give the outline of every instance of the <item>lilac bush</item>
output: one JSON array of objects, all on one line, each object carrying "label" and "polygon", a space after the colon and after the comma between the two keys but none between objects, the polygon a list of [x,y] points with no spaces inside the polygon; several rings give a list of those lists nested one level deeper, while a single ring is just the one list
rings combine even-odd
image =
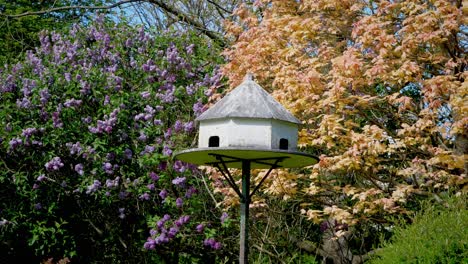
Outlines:
[{"label": "lilac bush", "polygon": [[41,260],[51,257],[68,257],[79,262],[124,262],[130,259],[172,261],[187,255],[193,258],[211,258],[215,256],[231,256],[229,246],[232,241],[221,237],[235,236],[236,231],[228,230],[219,221],[220,211],[202,188],[198,176],[201,172],[191,165],[171,160],[175,150],[189,147],[195,135],[194,118],[205,110],[206,97],[223,84],[216,65],[222,62],[215,47],[210,46],[205,40],[190,33],[169,33],[152,34],[140,28],[106,22],[101,18],[85,27],[74,25],[67,34],[44,32],[40,35],[41,46],[26,53],[24,60],[0,68],[0,168],[2,236],[14,241],[11,249],[29,252],[32,259]]}]

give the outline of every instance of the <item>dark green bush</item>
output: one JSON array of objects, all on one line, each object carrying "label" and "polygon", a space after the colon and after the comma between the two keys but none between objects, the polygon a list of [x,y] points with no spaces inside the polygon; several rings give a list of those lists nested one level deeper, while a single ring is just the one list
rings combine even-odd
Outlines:
[{"label": "dark green bush", "polygon": [[445,206],[425,204],[424,209],[414,218],[413,224],[406,226],[396,227],[394,231],[394,235],[389,242],[384,243],[383,248],[378,250],[376,256],[369,262],[378,264],[393,263],[468,263],[468,234],[467,230],[468,224],[468,213],[466,203],[466,196],[462,196],[455,198],[450,198]]}]

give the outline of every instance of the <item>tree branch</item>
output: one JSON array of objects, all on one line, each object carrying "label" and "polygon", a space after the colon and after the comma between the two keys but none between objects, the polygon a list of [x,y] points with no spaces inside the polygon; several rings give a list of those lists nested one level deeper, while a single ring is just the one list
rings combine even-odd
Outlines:
[{"label": "tree branch", "polygon": [[2,16],[9,18],[18,18],[26,16],[39,15],[54,12],[77,9],[100,10],[106,9],[110,9],[121,6],[121,5],[130,3],[145,2],[153,4],[160,8],[166,12],[175,16],[178,20],[187,24],[191,26],[200,31],[211,39],[217,42],[223,47],[225,43],[224,39],[214,32],[209,30],[203,25],[199,22],[193,19],[179,10],[167,4],[163,1],[157,0],[123,0],[113,4],[104,6],[87,6],[79,5],[59,7],[38,11],[29,11],[24,13],[18,14],[0,14]]},{"label": "tree branch", "polygon": [[207,0],[207,2],[208,2],[216,7],[216,8],[221,10],[229,14],[232,14],[232,11],[230,11],[223,7],[217,3],[211,0]]},{"label": "tree branch", "polygon": [[180,20],[178,21],[184,22],[200,31],[210,38],[211,39],[217,42],[223,47],[225,44],[224,39],[212,31],[209,30],[203,25],[197,21],[191,18],[187,15],[185,14],[181,11],[176,9],[171,6],[168,5],[164,2],[157,0],[148,0],[148,2],[156,5],[165,11],[175,16]]},{"label": "tree branch", "polygon": [[45,10],[37,11],[30,12],[30,11],[23,13],[14,15],[4,14],[0,14],[1,15],[10,18],[18,18],[26,16],[37,15],[39,15],[53,12],[69,10],[78,9],[99,10],[107,9],[111,9],[120,6],[124,4],[138,2],[147,2],[143,0],[122,0],[122,1],[106,6],[84,6],[78,5],[72,6],[68,6],[53,8]]}]

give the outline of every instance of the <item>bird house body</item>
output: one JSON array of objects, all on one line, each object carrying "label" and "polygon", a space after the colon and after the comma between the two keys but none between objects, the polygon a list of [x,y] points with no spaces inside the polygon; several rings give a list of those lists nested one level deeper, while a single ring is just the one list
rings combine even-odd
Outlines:
[{"label": "bird house body", "polygon": [[297,124],[272,119],[250,118],[240,118],[234,118],[207,120],[200,122],[199,138],[198,145],[199,148],[208,147],[242,147],[255,148],[272,149],[295,150],[297,145],[297,137],[298,128]]},{"label": "bird house body", "polygon": [[297,150],[298,130],[298,125],[300,122],[279,103],[248,76],[242,83],[211,108],[198,117],[197,120],[200,124],[198,146],[200,148],[232,147],[236,148],[249,148],[291,150]]}]

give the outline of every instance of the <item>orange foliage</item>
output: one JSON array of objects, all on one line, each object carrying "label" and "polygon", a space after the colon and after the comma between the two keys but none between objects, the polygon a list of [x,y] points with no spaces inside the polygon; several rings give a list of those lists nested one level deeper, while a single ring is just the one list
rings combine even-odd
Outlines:
[{"label": "orange foliage", "polygon": [[[269,89],[275,97],[303,122],[299,145],[311,152],[321,154],[319,163],[311,168],[307,174],[298,176],[291,172],[281,172],[262,189],[265,193],[287,197],[301,197],[304,201],[303,213],[310,219],[316,221],[332,217],[348,224],[356,224],[378,214],[406,213],[405,203],[416,194],[422,195],[444,191],[450,187],[456,189],[466,187],[468,138],[468,96],[466,48],[467,35],[462,6],[458,1],[424,1],[302,0],[257,0],[253,6],[242,5],[236,12],[238,20],[228,23],[227,30],[234,44],[224,52],[230,62],[224,68],[224,73],[229,79],[232,87],[237,86],[247,72],[252,72],[260,84]],[[306,182],[310,187],[300,189],[297,181]],[[317,204],[322,205],[321,210],[317,210]]]}]

